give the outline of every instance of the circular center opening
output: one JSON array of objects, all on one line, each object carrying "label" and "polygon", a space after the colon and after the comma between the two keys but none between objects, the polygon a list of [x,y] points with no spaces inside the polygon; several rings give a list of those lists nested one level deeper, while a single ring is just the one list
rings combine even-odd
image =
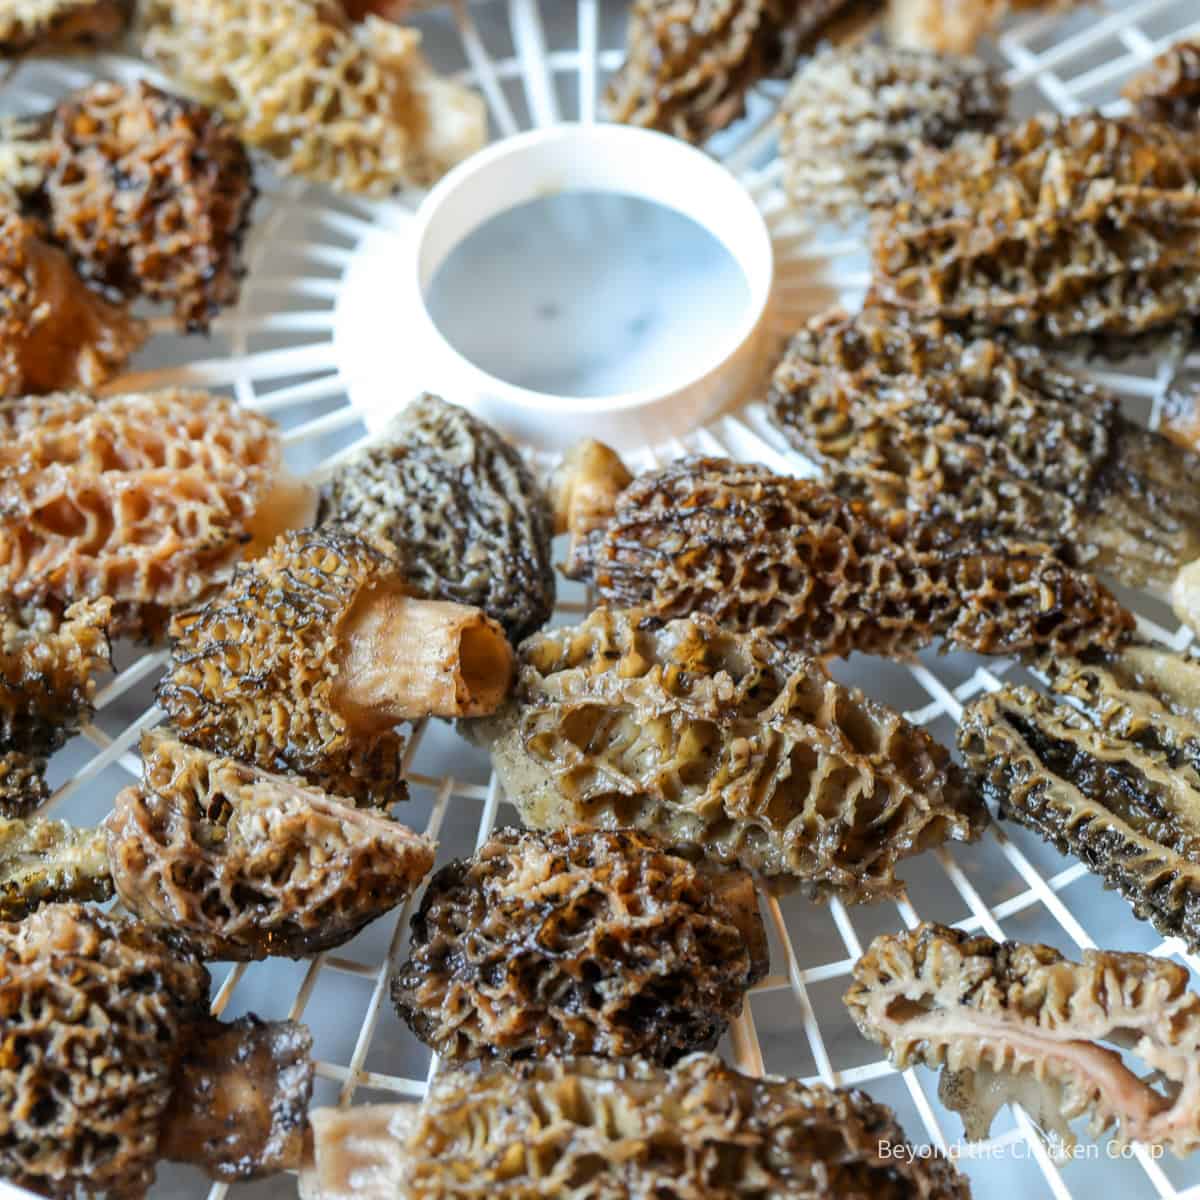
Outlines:
[{"label": "circular center opening", "polygon": [[579,189],[542,196],[492,216],[453,247],[435,271],[425,291],[426,307],[441,334],[457,352],[497,379],[538,392],[583,398],[653,389],[667,390],[737,333],[751,303],[750,287],[736,259],[720,240],[693,219],[668,206],[632,195]]}]

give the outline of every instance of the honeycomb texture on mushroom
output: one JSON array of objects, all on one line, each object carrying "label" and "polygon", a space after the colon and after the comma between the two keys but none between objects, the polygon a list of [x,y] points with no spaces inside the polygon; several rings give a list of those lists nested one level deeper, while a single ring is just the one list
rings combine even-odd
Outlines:
[{"label": "honeycomb texture on mushroom", "polygon": [[1025,654],[1047,645],[1064,652],[1118,641],[1132,626],[1132,618],[1095,579],[1055,560],[1041,548],[990,548],[971,539],[947,546],[930,543],[900,520],[890,528],[875,522],[866,506],[846,502],[817,482],[774,474],[762,466],[703,458],[686,459],[638,477],[618,498],[613,518],[578,542],[567,572],[590,581],[607,604],[645,608],[663,619],[704,612],[729,630],[759,630],[803,653],[849,655],[853,650],[903,658],[939,638],[981,654]]},{"label": "honeycomb texture on mushroom", "polygon": [[1142,117],[1150,121],[1160,121],[1188,131],[1200,128],[1200,40],[1185,40],[1172,45],[1125,85],[1123,93]]},{"label": "honeycomb texture on mushroom", "polygon": [[397,548],[409,585],[422,596],[477,607],[499,622],[514,645],[547,622],[554,608],[555,588],[551,551],[552,525],[547,500],[517,451],[492,428],[458,406],[427,394],[407,406],[373,445],[341,466],[323,490],[320,521],[339,522],[390,542]]},{"label": "honeycomb texture on mushroom", "polygon": [[800,452],[821,466],[832,488],[849,501],[860,502],[887,518],[919,526],[931,540],[952,545],[967,537],[1006,544],[1040,544],[1076,567],[1109,572],[1131,586],[1168,591],[1180,567],[1200,555],[1200,457],[1124,419],[1114,396],[999,337],[962,335],[936,321],[910,323],[885,310],[869,308],[854,316],[835,313],[816,320],[794,337],[775,374],[768,404],[773,421]]},{"label": "honeycomb texture on mushroom", "polygon": [[607,87],[606,102],[612,119],[658,130],[692,142],[702,141],[743,115],[749,89],[768,77],[790,74],[800,54],[811,47],[837,18],[875,6],[867,0],[634,0],[629,17],[626,61]]},{"label": "honeycomb texture on mushroom", "polygon": [[407,899],[433,865],[435,844],[381,813],[367,812],[291,780],[183,744],[168,733],[155,732],[142,738],[143,782],[121,792],[107,821],[108,853],[116,889],[128,909],[148,925],[207,959],[246,960],[275,955],[306,957],[346,942],[367,923]]},{"label": "honeycomb texture on mushroom", "polygon": [[7,115],[0,117],[0,208],[18,210],[39,189],[45,177],[46,162],[49,145],[47,139],[49,121],[46,116],[23,117]]},{"label": "honeycomb texture on mushroom", "polygon": [[0,924],[0,1029],[4,1038],[0,1063],[0,1177],[50,1197],[73,1197],[80,1191],[138,1198],[153,1181],[160,1122],[170,1097],[172,1075],[185,1026],[206,1013],[210,977],[199,963],[170,951],[155,934],[131,922],[73,904],[47,906],[19,924]]},{"label": "honeycomb texture on mushroom", "polygon": [[101,81],[68,96],[58,105],[50,124],[43,190],[49,235],[70,254],[81,275],[92,284],[127,299],[139,297],[171,305],[181,328],[204,330],[217,310],[237,300],[243,268],[239,259],[255,193],[249,157],[229,124],[204,106],[140,81],[129,86]]},{"label": "honeycomb texture on mushroom", "polygon": [[[878,936],[855,966],[845,1003],[864,1036],[884,1046],[898,1069],[920,1064],[943,1069],[938,1092],[943,1104],[963,1115],[967,1139],[984,1139],[1000,1106],[1019,1102],[1037,1124],[1074,1144],[1069,1122],[1086,1116],[1092,1137],[1108,1132],[1121,1145],[1134,1141],[1168,1147],[1182,1157],[1200,1145],[1200,996],[1188,990],[1188,969],[1157,955],[1087,949],[1076,963],[1046,945],[1005,942],[927,923],[909,931]],[[1152,1072],[1141,1078],[1122,1062],[1122,1049]]]},{"label": "honeycomb texture on mushroom", "polygon": [[15,55],[31,50],[73,48],[112,41],[125,29],[131,5],[129,0],[4,0],[0,7],[0,55]]},{"label": "honeycomb texture on mushroom", "polygon": [[91,829],[77,829],[62,821],[34,818],[29,820],[0,818],[0,921],[19,920],[45,903],[68,901],[105,901],[112,898],[113,890],[103,831]]},{"label": "honeycomb texture on mushroom", "polygon": [[77,598],[100,595],[114,599],[114,632],[153,636],[168,611],[195,602],[219,582],[250,539],[260,505],[281,470],[281,447],[275,423],[222,397],[193,391],[170,390],[152,393],[118,395],[98,400],[73,392],[0,405],[0,583],[23,602],[66,604]]},{"label": "honeycomb texture on mushroom", "polygon": [[90,290],[75,271],[65,253],[42,239],[38,225],[0,204],[0,399],[78,387],[95,388],[111,378],[146,338],[146,327],[122,308]]},{"label": "honeycomb texture on mushroom", "polygon": [[1009,92],[998,70],[978,60],[864,43],[857,46],[827,49],[812,57],[797,73],[780,108],[779,154],[784,165],[784,187],[793,205],[806,212],[818,212],[846,221],[885,198],[891,181],[921,147],[945,148],[961,137],[992,130],[1006,118]]},{"label": "honeycomb texture on mushroom", "polygon": [[452,1070],[436,1077],[416,1112],[393,1105],[318,1110],[313,1114],[315,1164],[302,1180],[306,1195],[380,1196],[417,1200],[519,1195],[525,1200],[582,1200],[603,1197],[683,1197],[710,1200],[826,1200],[969,1200],[968,1181],[945,1158],[911,1155],[886,1158],[881,1147],[907,1142],[891,1110],[860,1091],[745,1076],[701,1052],[666,1070],[639,1060],[560,1059],[486,1068],[479,1076]]},{"label": "honeycomb texture on mushroom", "polygon": [[693,1050],[711,1049],[741,1010],[745,991],[765,975],[769,963],[766,938],[750,876],[631,829],[611,832],[577,828],[547,833],[500,830],[472,858],[452,863],[435,873],[413,920],[409,956],[392,981],[392,996],[404,1021],[445,1060],[541,1058],[558,1055],[635,1056],[667,1063]]},{"label": "honeycomb texture on mushroom", "polygon": [[171,626],[173,657],[158,690],[158,700],[185,742],[279,773],[294,772],[321,789],[364,805],[389,805],[406,794],[400,773],[404,738],[392,729],[360,730],[338,711],[336,703],[342,626],[361,591],[389,586],[400,577],[400,567],[387,552],[342,527],[283,534],[262,557],[238,566],[229,585],[197,610],[175,616]]},{"label": "honeycomb texture on mushroom", "polygon": [[1068,118],[1039,117],[936,153],[921,154],[907,167],[895,201],[876,213],[872,229],[873,297],[914,314],[1013,330],[1026,339],[1055,343],[1088,337],[1100,345],[1190,322],[1200,305],[1200,144],[1192,135],[1158,123],[1085,114]]},{"label": "honeycomb texture on mushroom", "polygon": [[10,602],[0,608],[0,816],[22,816],[40,805],[48,797],[43,775],[47,758],[62,746],[90,714],[96,675],[111,667],[111,652],[107,630],[112,606],[108,599],[79,601],[59,616],[48,610],[15,609]]},{"label": "honeycomb texture on mushroom", "polygon": [[356,25],[335,4],[320,0],[145,0],[138,10],[143,52],[186,92],[222,111],[246,143],[278,159],[284,171],[352,193],[385,195],[403,186],[427,186],[486,141],[486,112],[481,99],[465,87],[436,75],[421,52],[419,32],[370,15]]},{"label": "honeycomb texture on mushroom", "polygon": [[539,633],[522,644],[515,696],[498,716],[469,724],[469,735],[490,746],[495,769],[526,823],[533,828],[559,828],[576,823],[606,829],[641,827],[672,841],[696,843],[720,860],[736,862],[767,877],[799,882],[812,897],[872,900],[903,892],[893,872],[898,860],[949,840],[974,841],[987,818],[972,781],[928,733],[887,708],[832,680],[819,661],[785,651],[758,633],[737,634],[706,615],[666,622],[640,613],[598,609],[578,626]]}]

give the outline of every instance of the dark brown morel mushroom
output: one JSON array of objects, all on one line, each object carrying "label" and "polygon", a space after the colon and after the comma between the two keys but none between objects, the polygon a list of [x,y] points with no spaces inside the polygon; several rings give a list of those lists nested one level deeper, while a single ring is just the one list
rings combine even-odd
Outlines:
[{"label": "dark brown morel mushroom", "polygon": [[832,680],[820,662],[782,649],[759,633],[738,634],[704,614],[669,622],[640,613],[599,609],[581,625],[539,633],[522,644],[515,695],[496,717],[468,725],[469,734],[490,747],[497,774],[528,825],[543,829],[579,824],[610,830],[638,826],[672,841],[697,843],[721,861],[736,862],[771,879],[799,882],[813,897],[869,901],[903,892],[893,868],[903,858],[949,840],[972,841],[981,833],[987,814],[972,782],[933,738],[897,713]]},{"label": "dark brown morel mushroom", "polygon": [[403,740],[395,725],[429,715],[472,716],[493,712],[506,694],[512,677],[512,651],[498,626],[477,609],[459,605],[411,598],[401,565],[391,556],[390,546],[366,541],[342,526],[283,534],[264,556],[238,567],[229,586],[201,608],[176,617],[172,623],[173,657],[157,695],[184,741],[279,773],[295,772],[323,790],[361,802],[388,805],[405,794],[400,775]]},{"label": "dark brown morel mushroom", "polygon": [[[903,658],[938,640],[985,654],[1027,654],[1046,646],[1064,652],[1119,642],[1133,626],[1133,617],[1092,577],[1059,562],[1042,547],[993,547],[969,539],[945,546],[900,522],[875,523],[867,506],[845,502],[818,482],[774,474],[762,466],[693,457],[640,476],[621,492],[614,457],[586,449],[572,455],[555,495],[565,524],[577,519],[566,573],[589,582],[608,604],[641,608],[663,619],[704,612],[730,631],[758,630],[802,653],[845,655],[858,651]],[[616,492],[607,520],[599,509]]]},{"label": "dark brown morel mushroom", "polygon": [[1200,40],[1185,40],[1172,45],[1124,86],[1123,95],[1131,102],[1138,114],[1146,120],[1166,123],[1184,130],[1200,129]]},{"label": "dark brown morel mushroom", "polygon": [[1194,320],[1200,309],[1200,145],[1193,135],[1161,124],[1087,114],[1069,118],[1038,118],[935,154],[919,155],[906,170],[895,201],[876,213],[872,235],[873,298],[914,315],[1009,329],[1028,340],[1055,343],[1086,337],[1100,347]]},{"label": "dark brown morel mushroom", "polygon": [[380,441],[342,465],[323,490],[319,520],[346,524],[365,534],[389,540],[397,549],[408,582],[418,595],[480,608],[501,625],[513,645],[546,623],[554,609],[555,589],[551,550],[552,524],[548,503],[517,451],[490,427],[462,408],[427,394],[409,405],[385,430]]},{"label": "dark brown morel mushroom", "polygon": [[659,130],[690,141],[702,141],[744,114],[747,93],[764,78],[789,75],[801,54],[832,33],[838,20],[868,13],[877,5],[871,0],[634,0],[629,19],[626,61],[609,85],[605,99],[612,119]]},{"label": "dark brown morel mushroom", "polygon": [[63,605],[98,594],[114,599],[113,632],[149,637],[159,634],[170,611],[193,604],[227,578],[235,560],[272,540],[279,530],[310,519],[316,496],[284,470],[278,429],[273,422],[222,397],[199,392],[170,390],[154,393],[117,395],[99,400],[80,394],[59,394],[0,405],[0,585],[21,603]]},{"label": "dark brown morel mushroom", "polygon": [[57,50],[97,45],[116,39],[125,29],[132,5],[130,0],[4,0],[0,7],[0,56],[10,56],[34,50]]},{"label": "dark brown morel mushroom", "polygon": [[24,816],[48,799],[44,773],[48,757],[58,750],[90,715],[96,675],[111,667],[111,651],[107,632],[112,606],[110,599],[77,601],[60,617],[50,610],[16,609],[11,601],[0,607],[0,817]]},{"label": "dark brown morel mushroom", "polygon": [[[226,1027],[208,1017],[209,975],[197,961],[168,947],[157,935],[134,922],[75,905],[51,905],[18,924],[0,925],[0,1176],[44,1195],[67,1198],[82,1192],[140,1198],[154,1180],[156,1160],[169,1155],[201,1165],[219,1179],[244,1179],[298,1165],[313,1074],[307,1030],[288,1021],[265,1026],[251,1017]],[[192,1115],[203,1111],[208,1119],[197,1127]]]},{"label": "dark brown morel mushroom", "polygon": [[217,310],[237,300],[242,273],[241,250],[255,194],[249,157],[230,126],[208,108],[141,82],[131,85],[100,81],[65,98],[51,116],[43,150],[45,174],[40,195],[45,208],[48,237],[68,252],[81,275],[94,286],[127,300],[139,297],[171,305],[181,328],[204,330]]},{"label": "dark brown morel mushroom", "polygon": [[964,135],[990,131],[1006,119],[1009,93],[998,70],[977,60],[864,43],[858,46],[828,49],[814,56],[798,71],[780,108],[779,149],[784,168],[784,188],[791,202],[800,208],[845,220],[887,196],[887,186],[922,147],[945,148]]},{"label": "dark brown morel mushroom", "polygon": [[114,376],[146,338],[146,327],[124,309],[90,290],[76,272],[65,252],[44,241],[39,227],[5,205],[0,205],[0,399],[81,387],[94,389]]},{"label": "dark brown morel mushroom", "polygon": [[1131,902],[1137,917],[1150,920],[1165,936],[1178,936],[1194,950],[1200,950],[1200,833],[1195,822],[1200,806],[1200,658],[1159,647],[1132,645],[1115,653],[1090,655],[1082,660],[1046,660],[1053,688],[1071,704],[1045,696],[1028,687],[1009,687],[968,704],[957,735],[965,759],[979,774],[986,794],[1003,815],[1033,830],[1064,853],[1072,853]]},{"label": "dark brown morel mushroom", "polygon": [[[1189,971],[1175,962],[1146,954],[1085,950],[1082,963],[1073,962],[1046,945],[1005,942],[927,923],[903,934],[877,936],[857,964],[844,1002],[865,1037],[884,1046],[897,1068],[922,1064],[942,1071],[938,1093],[943,1105],[962,1114],[967,1139],[985,1138],[1000,1107],[1018,1102],[1040,1127],[1056,1132],[1069,1145],[1075,1144],[1068,1122],[1086,1115],[1092,1137],[1108,1132],[1122,1145],[1135,1141],[1169,1148],[1182,1157],[1200,1145],[1200,996],[1187,990]],[[1152,1068],[1143,1078],[1122,1061],[1123,1050]]]},{"label": "dark brown morel mushroom", "polygon": [[412,925],[410,955],[393,980],[391,993],[400,1014],[420,1038],[450,1062],[495,1057],[513,1059],[562,1055],[633,1056],[667,1063],[697,1049],[712,1049],[742,1007],[745,992],[765,974],[769,963],[766,939],[750,875],[632,830],[609,832],[577,828],[550,833],[504,830],[493,835],[472,858],[445,866],[431,880]]},{"label": "dark brown morel mushroom", "polygon": [[185,944],[203,958],[244,960],[276,955],[305,957],[344,943],[368,923],[408,898],[433,865],[435,844],[381,813],[368,812],[296,782],[184,745],[169,734],[153,733],[142,738],[143,783],[120,792],[106,821],[108,861],[118,896],[147,925]]},{"label": "dark brown morel mushroom", "polygon": [[694,1196],[714,1200],[823,1200],[828,1197],[882,1200],[969,1200],[969,1183],[946,1158],[914,1153],[885,1157],[885,1147],[903,1148],[906,1140],[891,1111],[860,1091],[743,1076],[709,1054],[695,1054],[668,1071],[639,1060],[564,1059],[487,1068],[478,1076],[454,1070],[436,1077],[421,1104],[316,1109],[312,1116],[314,1155],[301,1177],[301,1194],[308,1200],[408,1200],[506,1195],[541,1200],[598,1196]]},{"label": "dark brown morel mushroom", "polygon": [[910,324],[885,310],[868,309],[853,317],[838,313],[819,319],[795,336],[775,373],[769,405],[773,420],[800,452],[822,467],[831,488],[848,501],[860,502],[883,517],[923,530],[927,538],[951,546],[971,537],[1010,545],[1040,543],[1072,566],[1110,573],[1129,585],[1168,595],[1181,567],[1200,556],[1200,457],[1123,418],[1116,397],[1015,348],[1007,340],[955,333],[940,322]]}]

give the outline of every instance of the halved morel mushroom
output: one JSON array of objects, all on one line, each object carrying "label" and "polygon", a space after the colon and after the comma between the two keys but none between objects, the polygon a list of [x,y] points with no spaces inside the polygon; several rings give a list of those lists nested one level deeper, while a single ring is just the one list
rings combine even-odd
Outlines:
[{"label": "halved morel mushroom", "polygon": [[138,13],[142,51],[190,95],[221,110],[247,144],[276,158],[283,170],[349,192],[383,196],[403,186],[427,186],[487,141],[486,111],[480,97],[462,85],[436,75],[420,50],[421,33],[369,14],[357,24],[337,4],[319,0],[143,0]]},{"label": "halved morel mushroom", "polygon": [[105,901],[113,897],[104,830],[77,829],[64,822],[40,818],[28,819],[0,819],[0,921],[18,921],[44,904],[69,901]]},{"label": "halved morel mushroom", "polygon": [[21,816],[40,806],[48,797],[44,774],[47,759],[64,744],[90,715],[96,675],[112,666],[108,630],[112,606],[109,599],[78,601],[60,616],[51,610],[15,609],[10,601],[0,607],[0,817]]},{"label": "halved morel mushroom", "polygon": [[555,589],[551,550],[552,527],[548,502],[518,452],[492,428],[463,409],[428,394],[409,404],[370,447],[343,463],[322,490],[320,522],[345,523],[359,532],[388,540],[395,546],[409,584],[420,596],[478,607],[499,623],[514,645],[546,623],[554,609]]},{"label": "halved morel mushroom", "polygon": [[838,312],[819,319],[795,336],[775,373],[769,403],[772,418],[797,449],[822,467],[831,488],[849,502],[860,502],[883,519],[921,529],[927,539],[950,547],[975,538],[1012,546],[1041,544],[1074,567],[1111,573],[1125,583],[1167,596],[1181,567],[1200,556],[1200,457],[1123,418],[1116,397],[1000,338],[956,333],[940,322],[910,323],[888,311],[870,308],[852,317]]},{"label": "halved morel mushroom", "polygon": [[468,717],[493,712],[508,691],[513,671],[512,651],[499,627],[476,608],[411,597],[402,567],[388,545],[365,540],[342,526],[284,534],[262,557],[238,567],[228,587],[197,610],[177,616],[172,623],[173,657],[157,695],[184,741],[279,773],[295,772],[322,789],[363,803],[389,805],[404,794],[400,765],[404,741],[395,726],[430,715]]},{"label": "halved morel mushroom", "polygon": [[301,1174],[300,1191],[305,1200],[408,1200],[506,1195],[538,1200],[603,1196],[693,1196],[721,1200],[752,1196],[770,1200],[820,1200],[830,1196],[879,1200],[969,1200],[969,1183],[945,1157],[886,1152],[907,1142],[891,1111],[860,1091],[743,1076],[709,1054],[695,1054],[668,1071],[639,1060],[564,1059],[487,1068],[479,1075],[454,1070],[435,1077],[421,1105],[361,1106],[313,1111],[313,1158]]},{"label": "halved morel mushroom", "polygon": [[445,1060],[544,1058],[557,1055],[634,1056],[668,1063],[692,1051],[712,1048],[742,1008],[745,991],[765,975],[769,963],[766,937],[750,875],[634,830],[596,831],[578,828],[549,833],[503,830],[492,835],[472,858],[449,864],[432,877],[413,921],[409,956],[392,981],[392,997],[403,1020]]},{"label": "halved morel mushroom", "polygon": [[1067,118],[1038,118],[939,152],[920,155],[907,167],[896,200],[875,214],[872,242],[874,300],[922,318],[937,318],[1012,330],[1026,340],[1056,343],[1088,338],[1099,349],[1119,349],[1128,340],[1192,321],[1200,308],[1200,146],[1192,134],[1156,123],[1086,114]]},{"label": "halved morel mushroom", "polygon": [[[1027,654],[1048,646],[1062,652],[1118,643],[1133,627],[1133,617],[1093,578],[1058,561],[1041,547],[993,547],[983,539],[944,546],[901,521],[876,522],[866,505],[847,503],[815,481],[774,474],[764,467],[721,459],[689,458],[640,476],[618,493],[622,476],[612,455],[586,449],[571,456],[555,492],[564,522],[577,519],[566,574],[590,582],[607,604],[638,608],[663,619],[704,612],[730,631],[759,631],[802,653],[848,655],[854,650],[903,658],[938,640],[985,654]],[[597,510],[615,494],[607,521]]]},{"label": "halved morel mushroom", "polygon": [[1053,689],[1071,703],[1042,695],[1030,687],[1009,687],[972,701],[963,714],[958,737],[965,761],[978,772],[986,796],[997,804],[1001,815],[1027,826],[1064,853],[1073,853],[1132,904],[1136,916],[1150,920],[1165,936],[1178,936],[1194,950],[1200,950],[1200,700],[1200,658],[1160,647],[1136,644],[1113,653],[1089,655],[1082,659],[1046,659]]},{"label": "halved morel mushroom", "polygon": [[747,95],[755,85],[770,77],[790,75],[801,53],[811,49],[820,39],[838,34],[840,22],[853,28],[855,19],[878,7],[874,0],[635,0],[630,12],[626,61],[607,87],[606,102],[612,119],[666,132],[689,141],[702,141],[744,114]]},{"label": "halved morel mushroom", "polygon": [[87,287],[64,252],[43,239],[41,228],[6,205],[0,205],[0,399],[81,387],[94,389],[114,376],[146,338],[146,327],[119,305],[110,302]]},{"label": "halved morel mushroom", "polygon": [[498,775],[527,825],[541,829],[579,824],[608,830],[637,826],[674,842],[698,844],[719,860],[738,863],[779,883],[800,883],[813,897],[869,901],[904,891],[893,870],[901,859],[950,840],[974,841],[987,817],[972,780],[934,739],[897,713],[832,680],[819,661],[786,651],[758,633],[739,634],[704,614],[669,622],[642,613],[599,609],[578,626],[543,632],[522,643],[515,695],[496,717],[467,725],[468,735],[489,746]]},{"label": "halved morel mushroom", "polygon": [[4,0],[0,7],[0,56],[10,56],[31,51],[68,49],[105,43],[116,39],[125,29],[132,5],[130,0]]},{"label": "halved morel mushroom", "polygon": [[77,599],[102,595],[114,600],[113,631],[149,637],[159,632],[170,611],[196,602],[228,576],[232,563],[285,528],[311,519],[316,494],[284,471],[279,433],[274,423],[223,398],[205,393],[171,390],[94,399],[81,394],[60,394],[0,405],[0,584],[21,603],[65,605]]},{"label": "halved morel mushroom", "polygon": [[[1018,1102],[1040,1126],[1074,1145],[1069,1122],[1085,1116],[1092,1136],[1108,1132],[1120,1143],[1138,1142],[1167,1147],[1182,1157],[1200,1146],[1200,996],[1187,990],[1189,971],[1175,962],[1146,954],[1085,950],[1080,964],[1045,945],[1002,942],[927,923],[902,934],[878,936],[855,966],[845,1003],[864,1036],[884,1046],[897,1068],[920,1064],[942,1069],[938,1095],[944,1105],[962,1115],[968,1140],[985,1138],[1000,1107]],[[1150,1069],[1140,1077],[1122,1057],[1123,1050]]]},{"label": "halved morel mushroom", "polygon": [[209,976],[204,967],[137,923],[76,905],[50,905],[19,924],[0,924],[0,1177],[44,1195],[67,1198],[81,1193],[142,1197],[154,1179],[156,1160],[169,1156],[201,1165],[217,1179],[243,1179],[298,1166],[313,1076],[308,1032],[290,1021],[266,1025],[251,1016],[228,1026],[208,1017]]},{"label": "halved morel mushroom", "polygon": [[1149,65],[1128,81],[1122,93],[1131,103],[1138,114],[1147,120],[1163,122],[1185,130],[1200,129],[1200,40],[1185,40],[1173,44]]}]

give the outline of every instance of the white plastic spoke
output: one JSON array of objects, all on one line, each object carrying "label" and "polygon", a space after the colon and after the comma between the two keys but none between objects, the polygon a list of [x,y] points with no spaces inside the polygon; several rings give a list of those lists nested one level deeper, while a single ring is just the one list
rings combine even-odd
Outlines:
[{"label": "white plastic spoke", "polygon": [[504,94],[497,75],[494,62],[484,45],[466,4],[460,3],[455,5],[455,14],[464,50],[476,83],[481,88],[488,103],[490,112],[501,137],[511,136],[519,132],[520,127]]},{"label": "white plastic spoke", "polygon": [[598,0],[578,0],[579,84],[579,120],[586,124],[596,121],[598,80],[597,63],[598,17]]},{"label": "white plastic spoke", "polygon": [[519,58],[526,96],[533,124],[538,127],[554,125],[561,119],[549,62],[541,16],[535,0],[509,0],[509,15],[514,44]]}]

